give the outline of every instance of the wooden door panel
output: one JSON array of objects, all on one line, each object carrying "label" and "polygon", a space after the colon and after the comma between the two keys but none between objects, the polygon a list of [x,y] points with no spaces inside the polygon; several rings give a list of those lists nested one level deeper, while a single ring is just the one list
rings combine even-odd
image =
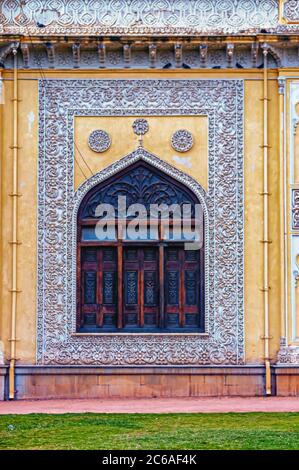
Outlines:
[{"label": "wooden door panel", "polygon": [[150,248],[140,247],[135,249],[131,248],[124,248],[124,266],[123,270],[124,284],[124,307],[123,305],[124,313],[125,326],[129,327],[152,328],[157,327],[159,319],[158,313],[159,309],[158,268],[158,247],[152,247]]},{"label": "wooden door panel", "polygon": [[112,248],[97,248],[83,247],[81,252],[82,266],[81,272],[82,280],[82,291],[81,295],[83,319],[83,325],[90,327],[114,326],[116,322],[117,306],[117,291],[116,287],[117,265],[116,249]]},{"label": "wooden door panel", "polygon": [[198,328],[200,311],[199,312],[200,298],[200,262],[199,257],[201,253],[197,250],[192,251],[184,250],[184,246],[178,247],[166,247],[165,264],[165,301],[166,323],[166,328]]},{"label": "wooden door panel", "polygon": [[96,326],[97,304],[97,253],[96,249],[92,248],[84,248],[82,251],[82,255],[81,257],[82,261],[81,284],[81,293],[83,324],[89,326]]},{"label": "wooden door panel", "polygon": [[123,301],[124,303],[123,308],[124,322],[124,326],[130,327],[137,327],[140,310],[139,293],[139,256],[138,249],[134,248],[124,248],[123,265],[123,274],[124,284]]},{"label": "wooden door panel", "polygon": [[179,327],[179,319],[180,297],[180,272],[179,249],[175,247],[168,247],[165,251],[165,315],[165,319],[166,327],[171,328],[175,328]]},{"label": "wooden door panel", "polygon": [[184,256],[184,271],[185,293],[185,326],[190,328],[199,326],[200,304],[200,252],[197,250],[186,250]]},{"label": "wooden door panel", "polygon": [[[81,290],[79,294],[81,299],[82,325],[90,328],[112,330],[116,328],[148,329],[165,328],[170,330],[203,328],[203,282],[200,265],[203,261],[203,254],[199,251],[185,251],[183,246],[172,246],[159,248],[155,246],[123,247],[121,253],[121,265],[118,261],[119,255],[119,249],[115,247],[83,247],[80,253],[81,261]],[[122,289],[119,288],[119,269],[121,269]],[[122,315],[120,323],[119,314],[120,306]]]},{"label": "wooden door panel", "polygon": [[158,247],[143,248],[143,255],[141,258],[143,262],[142,268],[143,270],[143,287],[142,285],[143,293],[143,323],[144,327],[156,328],[159,324],[159,257]]},{"label": "wooden door panel", "polygon": [[104,326],[111,327],[116,325],[117,319],[117,248],[106,247],[101,249],[101,253],[99,269],[102,274],[100,277],[102,283],[101,290],[100,313],[101,322],[99,326]]}]

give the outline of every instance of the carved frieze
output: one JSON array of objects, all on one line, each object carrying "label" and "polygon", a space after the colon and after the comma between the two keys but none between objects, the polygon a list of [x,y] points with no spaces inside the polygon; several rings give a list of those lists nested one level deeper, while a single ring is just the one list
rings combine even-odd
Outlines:
[{"label": "carved frieze", "polygon": [[[0,33],[12,34],[49,35],[109,35],[113,34],[140,35],[152,34],[157,35],[190,35],[206,33],[233,33],[258,31],[262,28],[269,29],[273,32],[283,30],[293,30],[292,25],[281,25],[279,21],[279,0],[139,0],[135,0],[131,2],[123,0],[60,0],[51,1],[45,0],[34,0],[25,2],[9,1],[0,1]],[[283,13],[286,19],[291,20],[298,19],[298,8],[296,0],[284,0]]]},{"label": "carved frieze", "polygon": [[[167,364],[239,364],[244,362],[243,273],[243,82],[239,80],[194,80],[40,80],[39,87],[38,257],[37,338],[37,363],[42,364],[160,365]],[[201,202],[204,211],[206,259],[205,311],[206,315],[205,334],[174,334],[88,335],[81,336],[76,334],[76,240],[77,212],[83,198],[91,188],[135,162],[140,158],[187,186]],[[209,191],[207,192],[191,177],[163,161],[163,148],[159,159],[141,147],[87,180],[74,192],[73,185],[74,163],[74,116],[113,116],[132,116],[207,115],[209,120]]]},{"label": "carved frieze", "polygon": [[[226,50],[221,43],[209,41],[209,47],[205,44],[198,44],[198,40],[173,45],[173,41],[169,39],[157,44],[153,44],[147,41],[140,45],[140,39],[132,40],[132,45],[122,44],[121,38],[107,41],[105,43],[94,40],[88,41],[84,39],[80,40],[78,38],[67,43],[55,43],[50,41],[37,43],[20,43],[22,54],[18,54],[17,68],[41,69],[48,68],[67,69],[71,68],[92,69],[105,68],[110,69],[122,69],[128,67],[132,67],[140,69],[150,68],[165,69],[179,68],[183,69],[206,68],[224,68],[229,67],[238,69],[243,68],[261,67],[263,63],[263,56],[262,47],[258,47],[258,43],[236,44],[231,48],[229,43]],[[287,44],[268,47],[267,68],[298,66],[298,48],[294,43],[288,42]],[[12,51],[13,47],[8,44],[0,47],[0,60],[7,69],[12,68],[14,64]],[[24,49],[23,44],[27,47]]]}]

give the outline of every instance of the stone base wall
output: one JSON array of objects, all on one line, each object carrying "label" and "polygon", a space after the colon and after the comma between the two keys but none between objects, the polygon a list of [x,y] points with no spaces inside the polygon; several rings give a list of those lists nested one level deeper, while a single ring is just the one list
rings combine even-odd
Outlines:
[{"label": "stone base wall", "polygon": [[[16,399],[74,398],[121,398],[188,397],[219,396],[258,396],[264,394],[264,368],[259,366],[225,367],[111,367],[105,367],[27,366],[18,366],[16,370]],[[8,381],[8,368],[6,380]]]},{"label": "stone base wall", "polygon": [[299,396],[299,365],[292,366],[279,366],[274,369],[276,388],[276,392],[278,396]]},{"label": "stone base wall", "polygon": [[[144,398],[167,397],[258,396],[265,396],[265,370],[263,366],[251,366],[211,367],[207,366],[195,367],[133,367],[37,366],[17,366],[16,371],[16,399],[85,398]],[[299,366],[272,366],[272,395],[283,396],[299,396]],[[0,365],[0,400],[7,399],[8,381],[8,367]]]}]

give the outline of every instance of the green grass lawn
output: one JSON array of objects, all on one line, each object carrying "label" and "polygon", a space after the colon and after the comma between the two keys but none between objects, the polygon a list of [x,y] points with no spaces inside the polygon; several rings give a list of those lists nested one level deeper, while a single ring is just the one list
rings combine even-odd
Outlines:
[{"label": "green grass lawn", "polygon": [[80,414],[49,415],[43,414],[17,415],[0,415],[0,449],[121,449],[153,449],[187,450],[214,449],[299,449],[299,413],[242,413],[208,414],[104,414],[84,413]]}]

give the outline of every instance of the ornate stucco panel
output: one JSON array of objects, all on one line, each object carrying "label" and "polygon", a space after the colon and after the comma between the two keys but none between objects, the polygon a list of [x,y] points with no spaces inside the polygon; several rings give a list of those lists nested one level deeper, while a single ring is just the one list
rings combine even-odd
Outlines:
[{"label": "ornate stucco panel", "polygon": [[281,20],[289,24],[299,24],[299,3],[295,0],[280,0],[280,10]]},{"label": "ornate stucco panel", "polygon": [[[41,80],[39,100],[40,112],[39,129],[38,262],[37,363],[58,364],[236,364],[244,362],[243,295],[243,82],[239,80]],[[143,159],[187,185],[203,203],[207,228],[205,236],[206,250],[206,334],[128,334],[77,335],[75,331],[75,275],[76,213],[82,197],[94,185],[137,160]],[[74,165],[74,151],[73,130],[74,116],[142,116],[157,115],[166,117],[172,115],[207,115],[209,119],[209,191],[205,192],[196,180],[163,161],[163,153],[157,157],[142,149],[137,150],[95,175],[81,185],[75,193],[73,187]]]},{"label": "ornate stucco panel", "polygon": [[[41,35],[41,33],[51,35],[57,34],[70,35],[94,34],[98,35],[113,34],[127,34],[188,35],[206,33],[219,33],[223,32],[232,33],[257,31],[261,28],[268,28],[272,31],[284,30],[280,24],[283,17],[286,21],[293,21],[298,18],[298,9],[294,0],[169,0],[135,0],[131,2],[123,0],[57,0],[51,3],[47,0],[37,0],[25,2],[0,1],[0,33]],[[291,26],[285,26],[284,29],[291,29]]]}]

